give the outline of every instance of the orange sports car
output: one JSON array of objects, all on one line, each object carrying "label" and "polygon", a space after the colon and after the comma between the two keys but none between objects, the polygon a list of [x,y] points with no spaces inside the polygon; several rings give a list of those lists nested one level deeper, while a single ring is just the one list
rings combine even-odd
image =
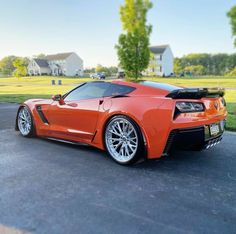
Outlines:
[{"label": "orange sports car", "polygon": [[151,159],[158,158],[168,154],[173,148],[181,148],[193,150],[199,150],[212,147],[221,141],[224,130],[226,115],[227,117],[226,104],[224,98],[224,89],[216,88],[212,89],[202,88],[184,88],[166,84],[147,81],[142,81],[135,83],[116,80],[112,82],[107,82],[99,81],[84,83],[80,85],[64,95],[56,95],[49,99],[34,99],[24,102],[18,109],[16,121],[16,129],[25,137],[37,136],[62,141],[74,143],[85,143],[106,151],[117,162],[121,164],[129,164],[134,163],[144,158]]}]

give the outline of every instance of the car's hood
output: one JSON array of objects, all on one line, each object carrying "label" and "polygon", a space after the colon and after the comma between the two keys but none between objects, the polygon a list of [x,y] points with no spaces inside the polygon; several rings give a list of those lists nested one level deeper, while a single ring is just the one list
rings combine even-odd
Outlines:
[{"label": "car's hood", "polygon": [[54,101],[51,99],[30,99],[24,102],[26,105],[44,104],[50,104]]}]

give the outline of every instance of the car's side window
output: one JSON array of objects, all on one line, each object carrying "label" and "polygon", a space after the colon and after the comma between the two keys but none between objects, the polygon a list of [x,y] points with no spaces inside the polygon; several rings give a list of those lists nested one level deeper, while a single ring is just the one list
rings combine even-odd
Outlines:
[{"label": "car's side window", "polygon": [[135,88],[130,86],[115,84],[111,84],[111,85],[108,90],[104,93],[104,96],[110,96],[125,95],[135,90]]},{"label": "car's side window", "polygon": [[90,82],[92,83],[87,83],[70,92],[69,94],[65,96],[64,100],[67,101],[76,101],[90,99],[99,98],[104,96],[104,94],[109,86],[110,86],[110,83],[104,82]]}]

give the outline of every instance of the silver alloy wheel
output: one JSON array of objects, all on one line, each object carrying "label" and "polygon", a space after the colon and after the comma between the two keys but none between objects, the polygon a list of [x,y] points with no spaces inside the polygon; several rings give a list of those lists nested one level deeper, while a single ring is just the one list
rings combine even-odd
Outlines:
[{"label": "silver alloy wheel", "polygon": [[20,131],[20,133],[24,136],[26,136],[30,134],[32,127],[32,123],[31,116],[29,111],[26,107],[22,107],[19,111],[18,116],[18,127]]},{"label": "silver alloy wheel", "polygon": [[117,117],[112,120],[108,125],[105,132],[105,140],[107,148],[107,149],[112,157],[117,161],[121,163],[125,163],[130,161],[135,155],[137,151],[139,142],[138,141],[138,136],[137,131],[131,122],[125,118],[119,117]]}]

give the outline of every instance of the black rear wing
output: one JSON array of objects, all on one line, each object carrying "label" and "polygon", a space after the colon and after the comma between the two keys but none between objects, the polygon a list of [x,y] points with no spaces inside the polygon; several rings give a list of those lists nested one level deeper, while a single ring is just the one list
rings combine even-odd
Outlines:
[{"label": "black rear wing", "polygon": [[209,97],[213,98],[218,97],[223,97],[225,93],[225,89],[223,88],[185,88],[181,89],[178,89],[174,90],[167,95],[166,97],[168,97],[174,99],[200,99],[205,97]]}]

